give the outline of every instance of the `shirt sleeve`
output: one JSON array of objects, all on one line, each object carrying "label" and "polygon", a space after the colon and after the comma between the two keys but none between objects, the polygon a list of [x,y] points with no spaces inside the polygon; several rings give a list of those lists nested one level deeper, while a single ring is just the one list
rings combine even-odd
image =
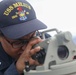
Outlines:
[{"label": "shirt sleeve", "polygon": [[15,63],[16,62],[12,63],[8,69],[4,72],[4,75],[19,75],[19,74],[16,68]]}]

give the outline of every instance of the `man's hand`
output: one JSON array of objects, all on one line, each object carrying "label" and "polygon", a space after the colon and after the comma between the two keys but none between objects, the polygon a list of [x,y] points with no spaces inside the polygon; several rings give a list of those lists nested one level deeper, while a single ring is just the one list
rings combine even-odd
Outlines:
[{"label": "man's hand", "polygon": [[27,62],[28,60],[30,66],[31,65],[39,65],[39,63],[35,60],[31,58],[33,57],[30,57],[40,51],[40,46],[33,48],[32,47],[36,44],[42,41],[40,38],[35,38],[31,40],[30,41],[27,45],[28,46],[25,45],[24,49],[25,48],[23,52],[20,56],[16,63],[16,67],[19,73],[22,73],[26,66],[25,62]]}]

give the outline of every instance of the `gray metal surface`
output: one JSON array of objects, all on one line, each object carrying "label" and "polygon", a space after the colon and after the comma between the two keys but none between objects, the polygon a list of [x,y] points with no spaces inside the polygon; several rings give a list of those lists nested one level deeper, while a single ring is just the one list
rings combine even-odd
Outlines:
[{"label": "gray metal surface", "polygon": [[[76,59],[72,59],[76,56],[76,46],[72,39],[72,37],[71,33],[67,31],[68,32],[59,32],[56,30],[57,32],[58,33],[54,36],[50,38],[46,39],[42,42],[38,44],[39,46],[45,49],[46,55],[45,60],[43,65],[39,66],[36,67],[36,70],[31,70],[28,72],[27,73],[24,69],[24,75],[76,75]],[[58,56],[58,47],[63,45],[66,46],[68,50],[68,54],[69,52],[68,56],[63,59]],[[44,35],[46,32],[51,31],[56,29],[53,29],[52,30],[48,30],[43,32],[42,34],[43,38],[45,38]]]}]

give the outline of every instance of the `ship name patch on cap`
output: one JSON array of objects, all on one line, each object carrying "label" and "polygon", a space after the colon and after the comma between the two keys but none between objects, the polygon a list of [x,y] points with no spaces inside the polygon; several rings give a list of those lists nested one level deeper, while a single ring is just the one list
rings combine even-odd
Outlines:
[{"label": "ship name patch on cap", "polygon": [[29,15],[29,11],[27,11],[24,9],[22,8],[26,8],[30,10],[31,10],[31,6],[25,3],[19,2],[15,3],[14,3],[7,8],[5,10],[3,14],[3,15],[8,16],[14,11],[14,14],[10,16],[12,19],[19,18],[19,20],[26,20],[27,19],[27,15]]}]

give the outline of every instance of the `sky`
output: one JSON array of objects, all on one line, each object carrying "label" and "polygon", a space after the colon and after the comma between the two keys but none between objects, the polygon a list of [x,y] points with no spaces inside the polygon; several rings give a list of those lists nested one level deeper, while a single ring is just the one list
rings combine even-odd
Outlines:
[{"label": "sky", "polygon": [[73,36],[76,36],[76,0],[26,0],[29,1],[31,3],[34,8],[36,12],[37,18],[43,22],[48,26],[48,29],[56,28],[57,29],[60,31],[64,31],[62,32],[66,31],[70,31]]}]

